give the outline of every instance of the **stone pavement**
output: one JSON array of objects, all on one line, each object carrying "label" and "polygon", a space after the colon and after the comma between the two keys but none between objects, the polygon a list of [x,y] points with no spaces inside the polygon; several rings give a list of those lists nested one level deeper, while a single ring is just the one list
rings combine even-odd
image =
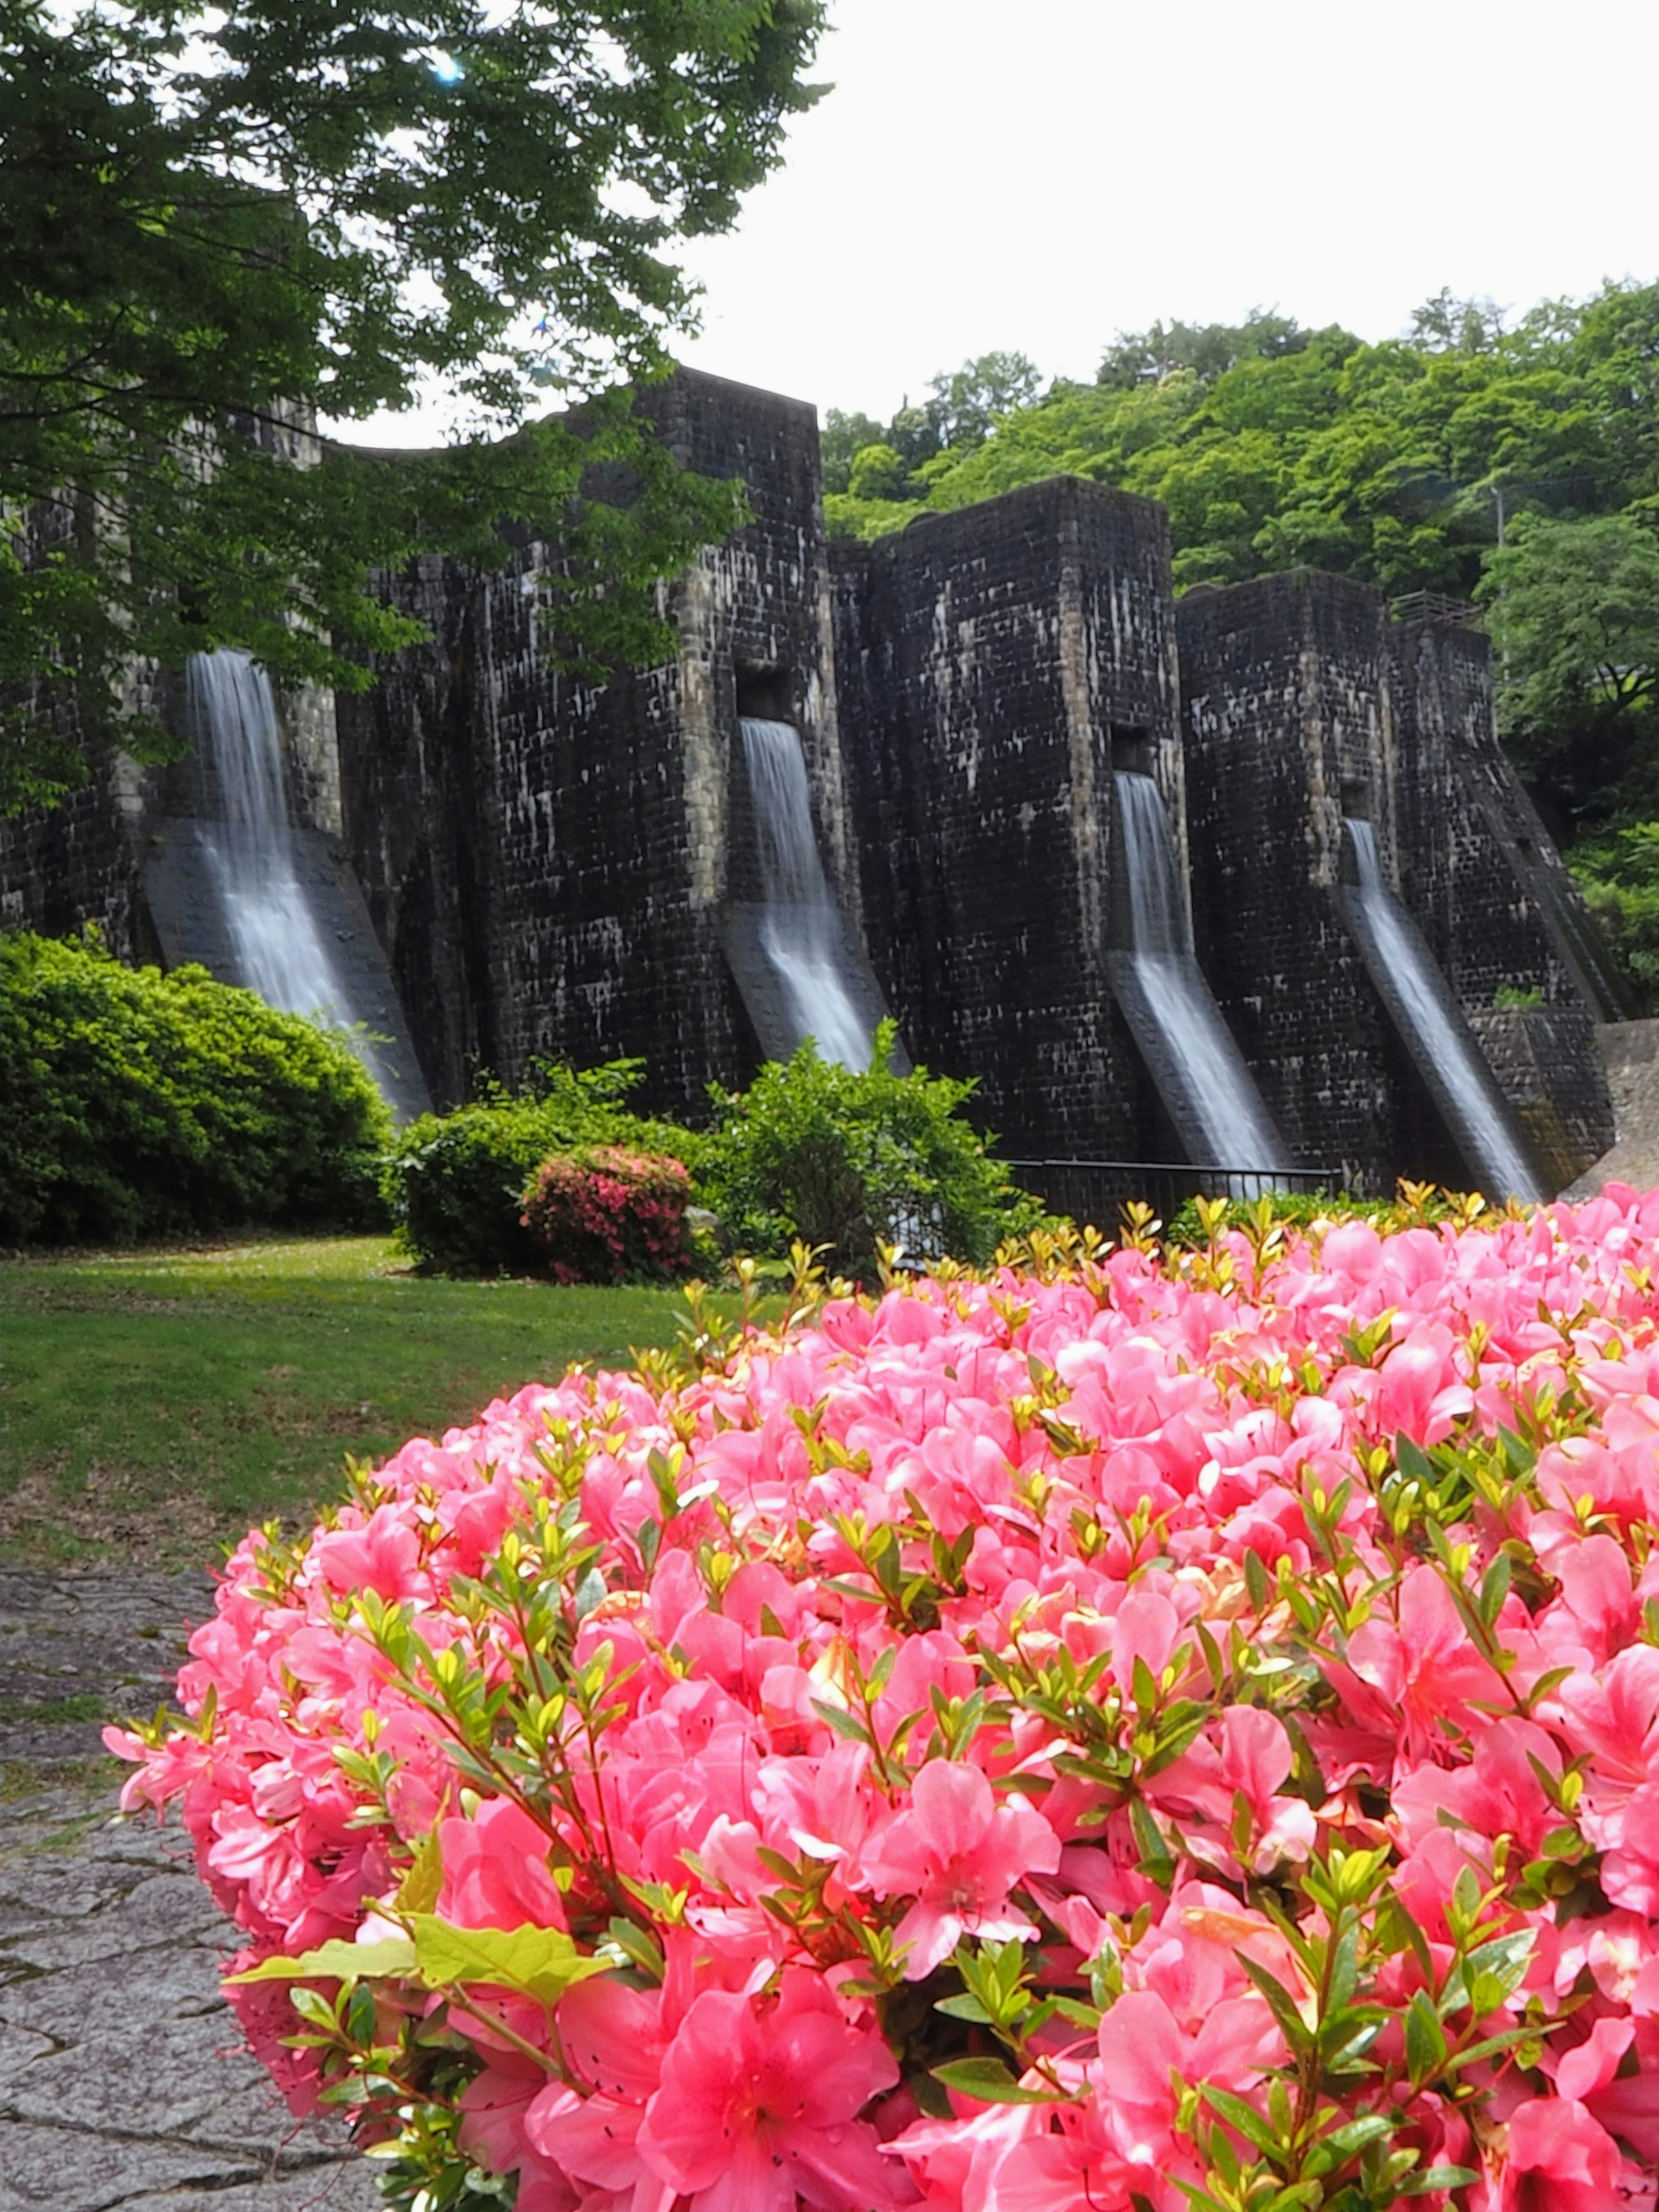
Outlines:
[{"label": "stone pavement", "polygon": [[220,1962],[234,1939],[196,1876],[182,1835],[149,1818],[119,1823],[94,1711],[149,1712],[166,1697],[183,1648],[182,1623],[204,1617],[210,1588],[204,1577],[106,1573],[58,1577],[0,1574],[0,1753],[13,1782],[0,1808],[0,2209],[10,2212],[369,2212],[380,2203],[369,2166],[351,2154],[335,2121],[295,2123],[245,2049],[216,1984]]}]

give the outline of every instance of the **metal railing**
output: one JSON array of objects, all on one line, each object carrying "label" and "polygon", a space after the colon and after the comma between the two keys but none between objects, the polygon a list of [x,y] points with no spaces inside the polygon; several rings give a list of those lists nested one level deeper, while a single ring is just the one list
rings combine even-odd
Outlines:
[{"label": "metal railing", "polygon": [[1344,1188],[1341,1170],[1333,1167],[1262,1170],[1191,1164],[1098,1161],[1072,1159],[1011,1159],[1005,1163],[1015,1182],[1042,1200],[1051,1212],[1115,1231],[1126,1203],[1139,1200],[1166,1222],[1194,1196],[1223,1196],[1250,1203],[1268,1194],[1336,1192]]},{"label": "metal railing", "polygon": [[1485,611],[1478,604],[1427,591],[1417,591],[1392,599],[1389,609],[1391,619],[1397,624],[1441,623],[1471,628],[1480,628]]}]

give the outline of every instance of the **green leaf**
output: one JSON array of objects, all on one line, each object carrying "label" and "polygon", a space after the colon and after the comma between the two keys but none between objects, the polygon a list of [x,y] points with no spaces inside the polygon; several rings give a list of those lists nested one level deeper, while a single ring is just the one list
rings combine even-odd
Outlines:
[{"label": "green leaf", "polygon": [[574,1984],[608,1971],[604,1962],[580,1954],[565,1932],[526,1923],[513,1930],[461,1929],[429,1914],[411,1917],[416,1970],[428,1987],[437,1989],[460,1984],[483,1984],[517,1990],[550,2007]]},{"label": "green leaf", "polygon": [[1264,1966],[1241,1951],[1237,1954],[1239,1964],[1267,2000],[1293,2052],[1302,2057],[1313,2049],[1314,2038],[1290,1991]]},{"label": "green leaf", "polygon": [[1406,2012],[1405,2033],[1407,2065],[1413,2087],[1419,2087],[1444,2067],[1449,2049],[1443,2028],[1431,2000],[1420,1990],[1414,1993]]},{"label": "green leaf", "polygon": [[937,2001],[933,2009],[952,2017],[979,2024],[989,2024],[993,2016],[978,1998],[968,1993]]},{"label": "green leaf", "polygon": [[1148,1808],[1138,1798],[1130,1802],[1129,1809],[1132,1829],[1139,1855],[1139,1871],[1165,1887],[1173,1879],[1176,1869],[1175,1861]]},{"label": "green leaf", "polygon": [[1395,2185],[1396,2196],[1409,2197],[1467,2186],[1479,2180],[1480,2175],[1474,2170],[1454,2165],[1441,2165],[1411,2174]]},{"label": "green leaf", "polygon": [[953,2061],[931,2069],[933,2077],[946,2086],[987,2103],[1015,2105],[1063,2103],[1070,2100],[1052,2091],[1028,2088],[1021,2085],[1001,2060],[989,2057],[978,2057]]},{"label": "green leaf", "polygon": [[1200,2094],[1224,2122],[1264,2153],[1275,2154],[1280,2148],[1275,2131],[1265,2117],[1243,2099],[1208,2083],[1200,2084]]},{"label": "green leaf", "polygon": [[418,1848],[413,1862],[404,1875],[395,1897],[398,1908],[403,1913],[430,1912],[435,1906],[442,1887],[443,1872],[437,1826],[435,1823]]},{"label": "green leaf", "polygon": [[225,1978],[235,1984],[328,1978],[350,1981],[364,1977],[391,1978],[411,1977],[416,1970],[416,1946],[408,1939],[399,1937],[362,1946],[337,1938],[301,1955],[270,1957],[256,1967]]}]

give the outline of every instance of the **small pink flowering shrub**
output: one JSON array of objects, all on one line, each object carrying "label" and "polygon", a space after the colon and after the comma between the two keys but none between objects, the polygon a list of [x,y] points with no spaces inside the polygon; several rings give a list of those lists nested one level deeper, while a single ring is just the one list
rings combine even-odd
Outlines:
[{"label": "small pink flowering shrub", "polygon": [[1616,1187],[1583,1207],[1382,1236],[1362,1222],[1289,1232],[1264,1220],[1170,1257],[1133,1248],[832,1302],[781,1334],[704,1340],[698,1362],[528,1389],[437,1443],[413,1441],[300,1545],[252,1534],[236,1553],[179,1684],[187,1723],[112,1739],[139,1763],[126,1802],[179,1801],[206,1879],[246,1936],[231,2001],[294,2106],[337,2098],[411,2206],[515,2203],[531,2212],[859,2212],[922,2203],[959,2212],[1368,2212],[1406,2200],[1476,2212],[1593,2212],[1654,2204],[1659,2102],[1659,1200]]},{"label": "small pink flowering shrub", "polygon": [[694,1265],[684,1214],[691,1194],[689,1173],[679,1161],[609,1145],[552,1155],[537,1170],[525,1194],[521,1222],[544,1254],[550,1272],[557,1281],[614,1284],[635,1278],[684,1275]]}]

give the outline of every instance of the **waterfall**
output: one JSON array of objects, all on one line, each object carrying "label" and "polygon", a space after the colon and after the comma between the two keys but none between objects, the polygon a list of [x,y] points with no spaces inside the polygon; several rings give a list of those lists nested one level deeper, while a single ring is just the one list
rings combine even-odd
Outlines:
[{"label": "waterfall", "polygon": [[1120,769],[1114,776],[1124,867],[1130,947],[1110,957],[1115,989],[1184,1144],[1197,1164],[1260,1171],[1286,1166],[1285,1152],[1261,1097],[1194,959],[1183,887],[1171,829],[1157,783],[1146,773]]},{"label": "waterfall", "polygon": [[822,1057],[861,1073],[869,1067],[873,1043],[873,1027],[866,1018],[837,909],[830,898],[813,831],[805,762],[798,732],[789,723],[744,717],[739,725],[757,840],[763,901],[758,932],[758,947],[778,986],[796,1043],[811,1036]]},{"label": "waterfall", "polygon": [[1373,826],[1369,820],[1352,818],[1345,821],[1358,881],[1346,887],[1351,914],[1374,980],[1438,1101],[1467,1164],[1489,1197],[1540,1200],[1547,1196],[1514,1127],[1509,1108],[1433,957],[1411,916],[1385,881]]},{"label": "waterfall", "polygon": [[387,1088],[384,1072],[351,1006],[301,877],[284,791],[278,721],[270,678],[244,651],[223,648],[189,658],[186,680],[190,715],[216,786],[218,805],[204,848],[234,957],[236,982],[251,988],[274,1008],[301,1014],[344,1033],[344,1038],[383,1091]]}]

